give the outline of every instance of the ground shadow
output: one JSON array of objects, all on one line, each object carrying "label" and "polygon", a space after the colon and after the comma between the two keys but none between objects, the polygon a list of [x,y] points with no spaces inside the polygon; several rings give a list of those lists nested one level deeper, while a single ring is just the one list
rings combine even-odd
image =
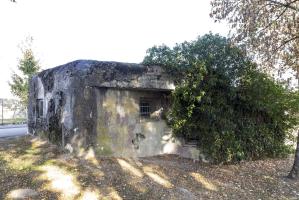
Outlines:
[{"label": "ground shadow", "polygon": [[35,137],[26,137],[22,138],[0,141],[0,199],[4,199],[10,191],[21,188],[29,188],[38,192],[36,199],[105,199],[204,199],[208,198],[217,199],[248,199],[284,197],[290,198],[299,197],[298,183],[282,183],[277,173],[283,173],[289,161],[281,160],[260,161],[228,166],[209,165],[171,155],[142,158],[109,158],[97,157],[91,148],[79,156],[64,153],[57,147]]}]

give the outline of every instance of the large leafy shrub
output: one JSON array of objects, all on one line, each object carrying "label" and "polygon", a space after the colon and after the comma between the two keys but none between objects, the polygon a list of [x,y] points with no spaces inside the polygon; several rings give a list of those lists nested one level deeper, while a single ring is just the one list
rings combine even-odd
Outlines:
[{"label": "large leafy shrub", "polygon": [[150,48],[144,60],[144,64],[154,64],[162,66],[177,78],[177,86],[172,95],[172,105],[168,117],[169,122],[177,136],[196,139],[200,148],[215,162],[233,162],[245,159],[256,159],[266,157],[275,157],[285,155],[290,149],[284,142],[289,138],[290,130],[298,124],[297,114],[299,103],[298,94],[288,91],[280,84],[266,75],[258,71],[256,66],[239,48],[230,45],[228,40],[217,35],[208,34],[195,41],[178,44],[172,49],[165,46]]}]

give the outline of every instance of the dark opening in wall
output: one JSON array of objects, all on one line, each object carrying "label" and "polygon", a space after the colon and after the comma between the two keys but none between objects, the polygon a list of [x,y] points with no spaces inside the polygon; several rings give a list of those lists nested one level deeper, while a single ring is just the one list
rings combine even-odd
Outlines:
[{"label": "dark opening in wall", "polygon": [[185,141],[184,146],[197,146],[199,139],[195,137],[190,136],[186,136],[184,137]]},{"label": "dark opening in wall", "polygon": [[151,100],[146,98],[140,98],[140,105],[139,103],[140,111],[140,116],[145,117],[150,117],[152,104]]},{"label": "dark opening in wall", "polygon": [[42,118],[44,113],[43,112],[43,99],[37,99],[36,109],[37,113],[37,118]]}]

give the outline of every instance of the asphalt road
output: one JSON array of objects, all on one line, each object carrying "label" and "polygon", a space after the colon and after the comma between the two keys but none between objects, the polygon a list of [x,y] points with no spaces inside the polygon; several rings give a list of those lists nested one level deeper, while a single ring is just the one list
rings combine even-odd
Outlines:
[{"label": "asphalt road", "polygon": [[17,126],[3,126],[1,127],[0,125],[0,138],[8,137],[23,136],[27,134],[27,130],[28,130],[26,125],[19,125]]}]

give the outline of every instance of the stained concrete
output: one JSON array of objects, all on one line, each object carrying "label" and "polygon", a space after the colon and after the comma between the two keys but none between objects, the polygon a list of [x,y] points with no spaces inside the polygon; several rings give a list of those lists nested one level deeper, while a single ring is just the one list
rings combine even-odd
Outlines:
[{"label": "stained concrete", "polygon": [[131,155],[142,156],[148,156],[160,154],[162,151],[162,138],[165,133],[167,126],[163,119],[148,117],[141,117],[139,113],[139,102],[140,98],[145,98],[150,99],[153,113],[161,108],[167,108],[168,104],[168,93],[156,91],[142,91],[111,89],[99,88],[96,93],[97,99],[97,108],[98,114],[97,129],[96,150],[99,154],[108,155],[121,156],[126,157]]},{"label": "stained concrete", "polygon": [[[163,117],[170,103],[170,93],[174,88],[174,84],[171,78],[158,66],[145,66],[136,64],[113,62],[105,62],[89,60],[79,60],[44,71],[33,77],[30,82],[28,114],[28,123],[29,133],[36,134],[47,137],[50,141],[61,145],[71,151],[80,154],[92,150],[99,155],[108,156],[148,156],[166,153],[174,153],[183,155],[186,157],[198,157],[190,148],[184,149],[183,141],[172,137],[171,132]],[[151,99],[152,113],[158,112],[160,116],[140,117],[139,104],[141,98],[146,98]],[[37,112],[37,105],[38,99],[42,99],[44,112],[42,116],[38,117]]]}]

